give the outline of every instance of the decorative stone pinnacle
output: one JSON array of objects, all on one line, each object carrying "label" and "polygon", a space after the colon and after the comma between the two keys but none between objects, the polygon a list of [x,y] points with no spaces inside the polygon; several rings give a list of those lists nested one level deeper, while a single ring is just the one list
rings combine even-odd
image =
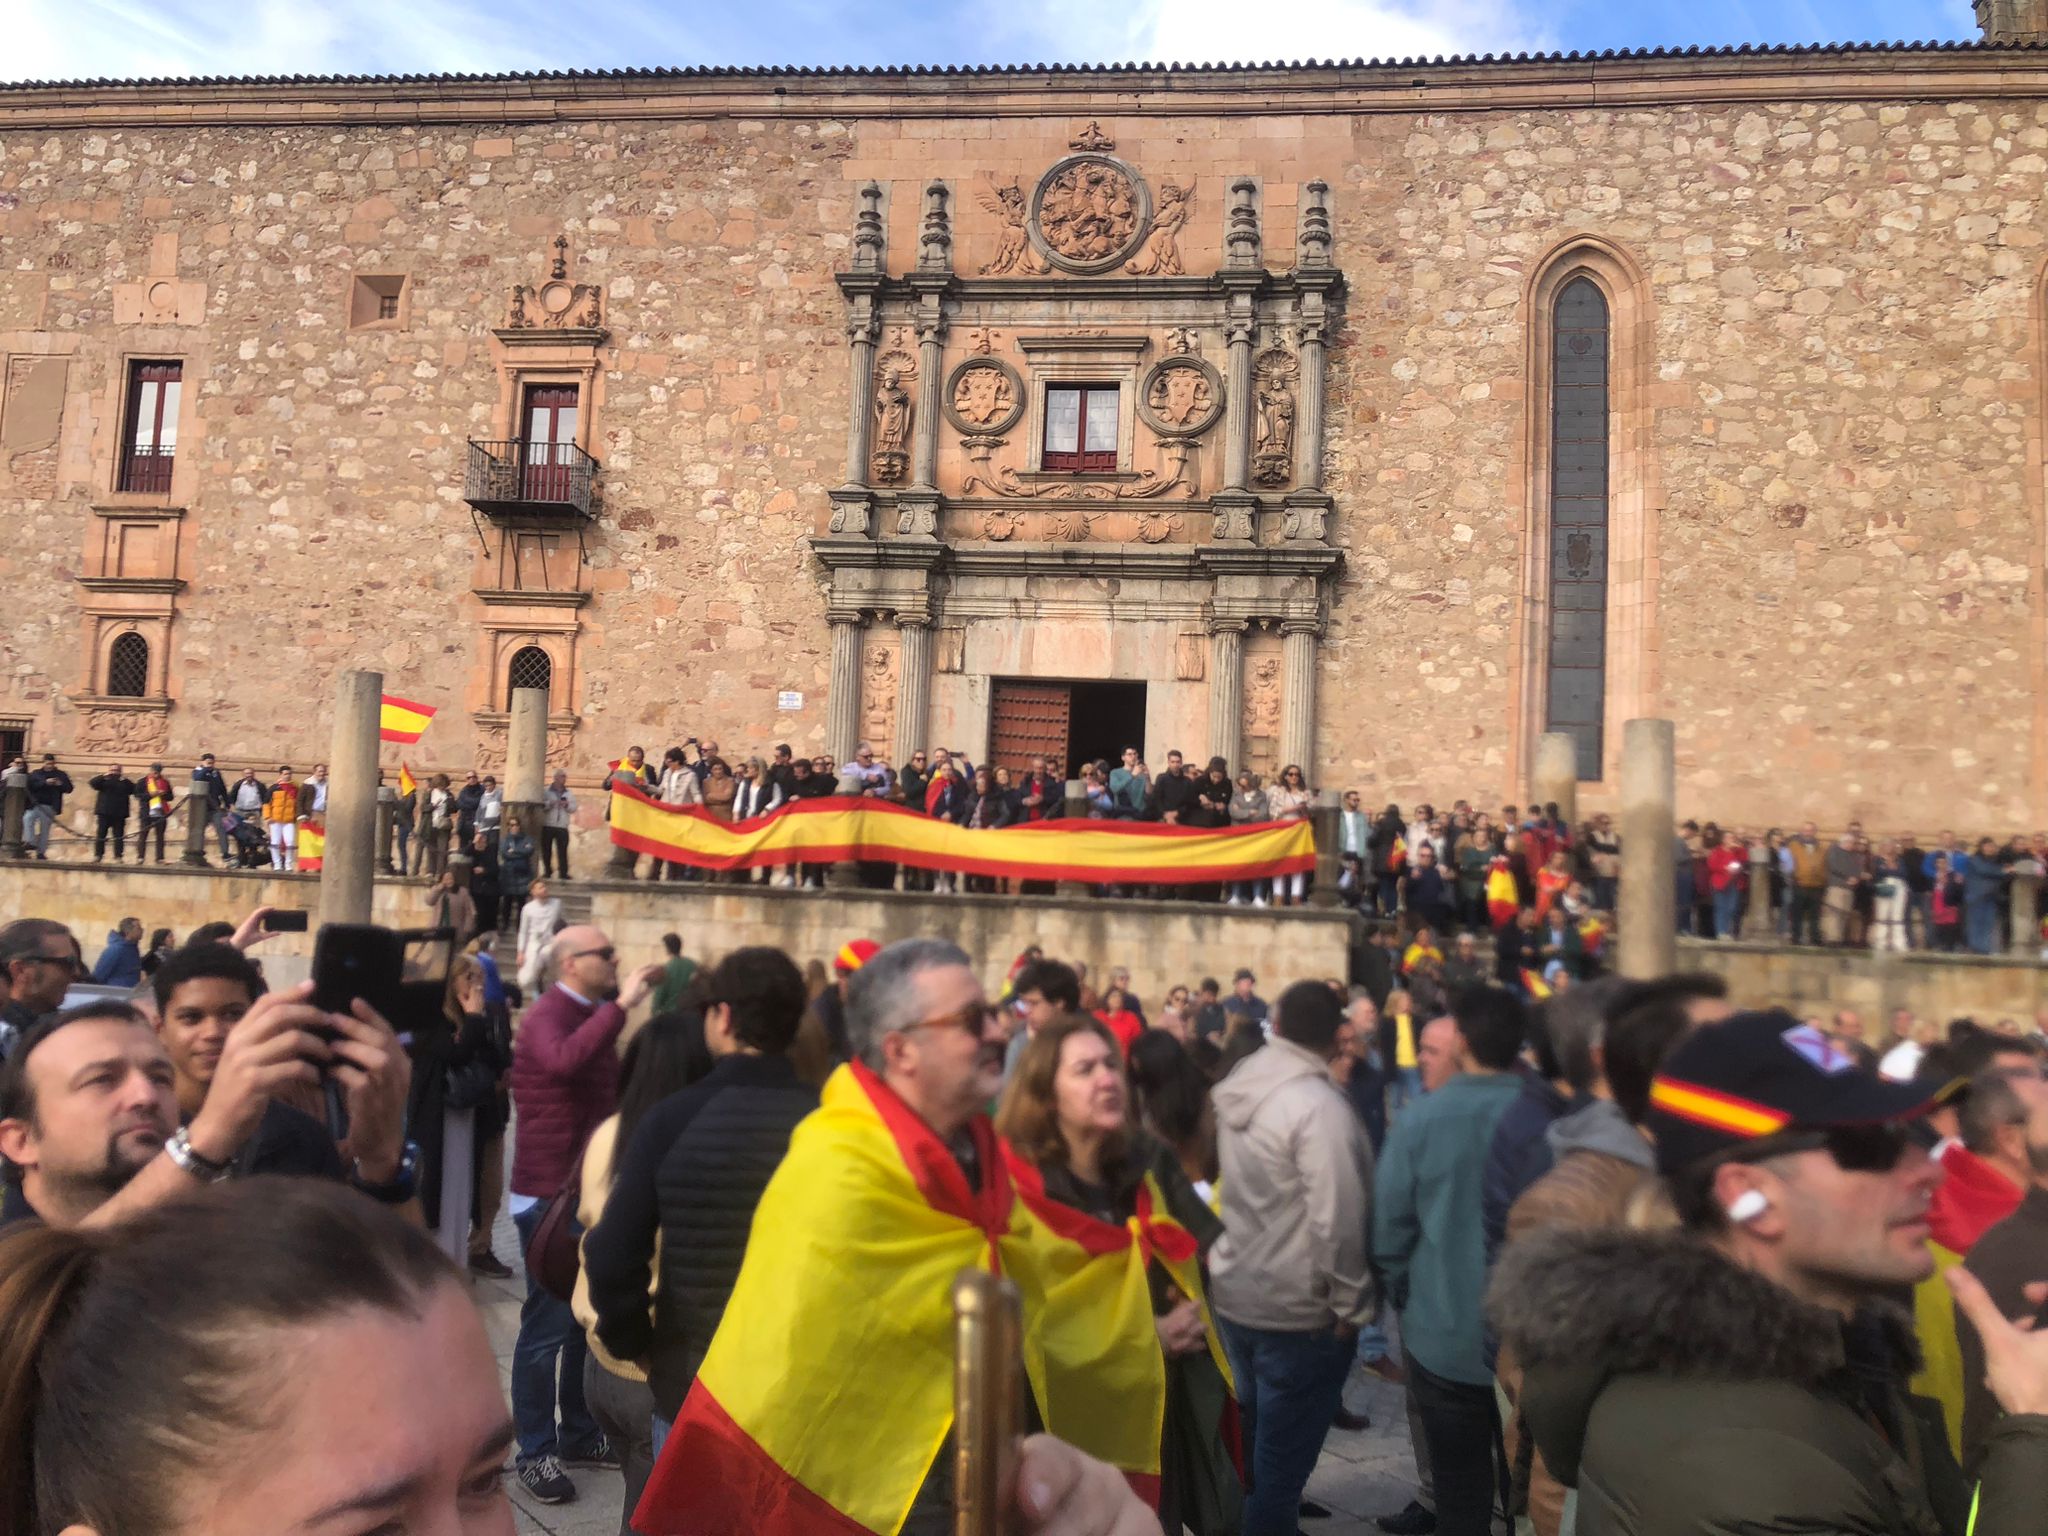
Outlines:
[{"label": "decorative stone pinnacle", "polygon": [[948,190],[943,180],[935,179],[926,186],[918,265],[921,271],[951,272],[951,240],[948,204]]},{"label": "decorative stone pinnacle", "polygon": [[858,190],[859,203],[854,232],[853,271],[872,272],[881,270],[883,249],[883,226],[880,210],[881,190],[877,182],[870,180]]},{"label": "decorative stone pinnacle", "polygon": [[1086,128],[1074,135],[1069,142],[1070,148],[1079,151],[1105,152],[1115,149],[1115,140],[1101,129],[1098,121],[1091,119]]},{"label": "decorative stone pinnacle", "polygon": [[1255,268],[1259,265],[1261,236],[1258,210],[1256,205],[1257,183],[1249,177],[1240,177],[1230,184],[1231,203],[1229,208],[1226,238],[1227,264],[1234,268]]},{"label": "decorative stone pinnacle", "polygon": [[1305,185],[1298,243],[1298,267],[1326,267],[1330,265],[1332,245],[1332,229],[1327,203],[1328,186],[1326,182],[1316,178]]},{"label": "decorative stone pinnacle", "polygon": [[553,280],[566,280],[567,273],[566,256],[568,244],[565,234],[559,234],[553,244],[557,253],[550,273]]}]

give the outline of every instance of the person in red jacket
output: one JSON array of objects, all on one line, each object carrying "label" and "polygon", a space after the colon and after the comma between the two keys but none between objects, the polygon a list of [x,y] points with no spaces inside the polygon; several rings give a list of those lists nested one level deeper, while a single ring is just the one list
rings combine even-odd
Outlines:
[{"label": "person in red jacket", "polygon": [[[619,1071],[617,1044],[629,1011],[646,998],[663,973],[660,965],[641,966],[621,990],[615,948],[600,928],[575,925],[555,935],[553,955],[556,984],[536,1000],[522,1018],[514,1046],[511,1091],[518,1128],[510,1184],[510,1208],[524,1249],[531,1241],[549,1200],[570,1184],[592,1131],[616,1109]],[[583,1389],[585,1335],[568,1304],[537,1285],[529,1273],[513,1360],[511,1392],[518,1444],[515,1474],[526,1491],[542,1503],[570,1502],[577,1493],[562,1464],[617,1468],[621,1463],[586,1406]]]}]

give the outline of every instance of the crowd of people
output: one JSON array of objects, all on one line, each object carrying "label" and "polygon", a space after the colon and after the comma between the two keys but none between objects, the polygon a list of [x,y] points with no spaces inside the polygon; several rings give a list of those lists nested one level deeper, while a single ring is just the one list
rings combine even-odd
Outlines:
[{"label": "crowd of people", "polygon": [[[1680,934],[1899,951],[2005,952],[2012,936],[2014,880],[2048,877],[2048,831],[1963,841],[1954,832],[1869,839],[1857,820],[1825,842],[1814,825],[1746,831],[1687,819],[1674,832],[1674,924]],[[767,816],[797,802],[837,795],[879,799],[967,827],[992,829],[1069,817],[1218,829],[1306,819],[1317,798],[1299,765],[1285,765],[1271,780],[1215,757],[1203,765],[1172,750],[1156,773],[1134,749],[1079,769],[1080,799],[1069,804],[1064,763],[1039,755],[1017,774],[940,747],[893,768],[864,741],[844,764],[777,745],[770,756],[723,757],[716,742],[691,738],[654,761],[636,744],[608,771],[601,788],[627,784],[665,805],[697,808],[727,823]],[[1596,950],[1615,924],[1621,839],[1606,813],[1571,824],[1555,804],[1503,807],[1497,816],[1460,798],[1445,812],[1428,805],[1371,809],[1356,788],[1340,795],[1338,900],[1372,917],[1428,924],[1437,936],[1498,933],[1532,910],[1540,930],[1558,904],[1566,911],[1548,957],[1577,972],[1574,933]],[[394,790],[392,821],[396,869],[439,882],[452,866],[472,890],[487,926],[509,926],[533,877],[570,879],[570,835],[579,806],[564,771],[553,774],[535,826],[521,826],[495,776],[470,770],[458,788],[444,772]],[[268,781],[252,767],[230,784],[207,753],[193,768],[182,796],[159,762],[134,779],[118,764],[93,777],[95,859],[122,858],[134,822],[136,858],[165,862],[165,832],[174,809],[192,799],[215,833],[224,865],[296,870],[308,826],[321,826],[328,787],[324,765],[302,782],[284,765]],[[19,757],[6,769],[29,793],[21,833],[30,856],[43,859],[74,782],[48,753],[35,770]],[[1214,887],[1101,886],[1101,893],[1169,895],[1259,907],[1303,902],[1310,877],[1296,874]],[[916,890],[1008,890],[1008,881],[862,863],[862,883]],[[822,866],[740,872],[726,878],[822,887]],[[704,871],[650,858],[648,879],[704,880]]]},{"label": "crowd of people", "polygon": [[[808,973],[777,948],[742,948],[699,966],[676,934],[636,967],[600,929],[535,918],[517,980],[474,946],[452,970],[443,1027],[397,1032],[364,1003],[338,1013],[263,978],[261,914],[150,945],[122,924],[103,982],[133,990],[64,1009],[84,956],[63,924],[27,917],[0,927],[0,1353],[0,1487],[9,1531],[269,1532],[344,1509],[367,1527],[510,1530],[506,1470],[541,1504],[576,1499],[579,1474],[625,1479],[623,1529],[648,1535],[864,1527],[923,1535],[953,1528],[951,1276],[995,1265],[1022,1294],[1029,1428],[1019,1528],[1062,1533],[1290,1536],[1322,1512],[1305,1491],[1328,1435],[1365,1427],[1343,1398],[1355,1369],[1404,1388],[1417,1486],[1383,1531],[1478,1536],[1513,1517],[1542,1535],[1782,1529],[1991,1536],[2032,1531],[2048,1457],[2048,1342],[2028,1330],[2048,1282],[2048,1049],[2036,1033],[1959,1021],[1869,1039],[1859,1019],[1735,1009],[1713,977],[1596,978],[1535,1001],[1474,962],[1415,954],[1428,928],[1360,953],[1351,977],[1296,979],[1268,1004],[1250,967],[1144,999],[1124,972],[1026,951],[991,995],[973,958],[943,940],[849,941]],[[507,1192],[527,1273],[507,1407],[459,1273],[510,1275],[488,1244],[498,1190]],[[122,1424],[183,1423],[178,1460],[140,1454]],[[289,1329],[298,1366],[282,1384],[268,1366]]]}]

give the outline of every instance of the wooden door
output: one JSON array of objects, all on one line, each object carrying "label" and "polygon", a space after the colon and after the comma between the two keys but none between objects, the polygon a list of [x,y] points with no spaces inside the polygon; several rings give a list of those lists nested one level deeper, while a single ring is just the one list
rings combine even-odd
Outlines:
[{"label": "wooden door", "polygon": [[576,386],[530,386],[526,394],[522,476],[522,500],[540,503],[559,503],[571,500],[572,464],[577,428],[578,392]]},{"label": "wooden door", "polygon": [[1008,767],[1017,778],[1029,772],[1033,755],[1064,761],[1068,743],[1072,695],[1068,684],[1002,679],[994,681],[988,761],[989,768]]}]

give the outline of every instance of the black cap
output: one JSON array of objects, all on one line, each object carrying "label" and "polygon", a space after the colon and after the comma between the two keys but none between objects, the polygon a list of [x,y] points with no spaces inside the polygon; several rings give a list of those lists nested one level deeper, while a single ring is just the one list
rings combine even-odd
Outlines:
[{"label": "black cap", "polygon": [[1823,1032],[1783,1010],[1738,1013],[1693,1031],[1670,1050],[1653,1080],[1646,1126],[1655,1137],[1659,1169],[1668,1174],[1709,1158],[1740,1152],[1744,1144],[1791,1131],[1900,1123],[1923,1116],[1951,1096],[1960,1084],[1892,1083],[1864,1070]]}]

